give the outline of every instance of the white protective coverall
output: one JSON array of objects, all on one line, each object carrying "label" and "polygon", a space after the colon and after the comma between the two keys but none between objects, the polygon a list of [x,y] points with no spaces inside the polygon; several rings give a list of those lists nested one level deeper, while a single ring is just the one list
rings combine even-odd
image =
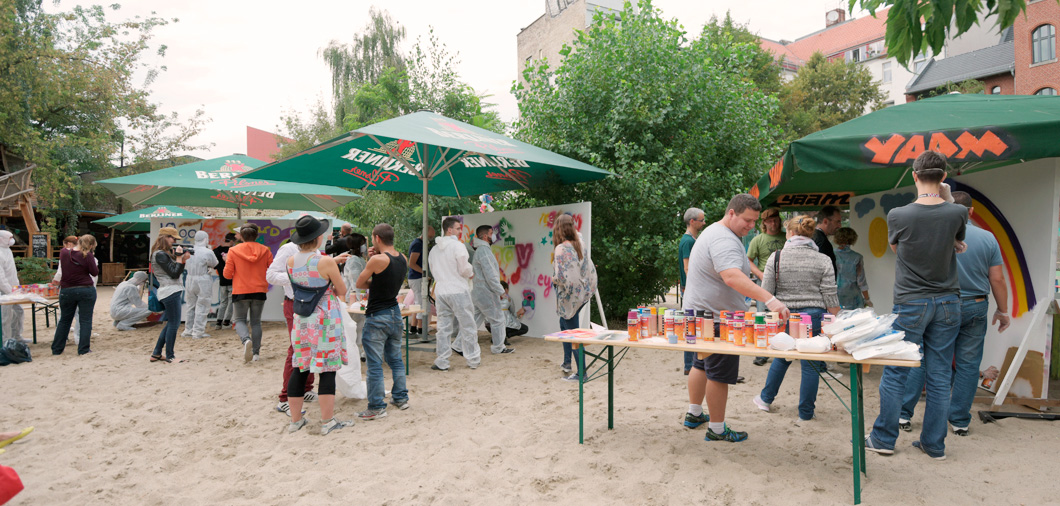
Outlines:
[{"label": "white protective coverall", "polygon": [[472,262],[474,277],[472,293],[472,298],[475,311],[475,320],[476,330],[485,321],[489,323],[492,338],[491,347],[491,352],[495,354],[501,353],[505,348],[504,342],[506,335],[506,319],[500,307],[500,297],[504,292],[500,281],[498,264],[489,243],[475,236],[473,243],[475,250]]},{"label": "white protective coverall", "polygon": [[186,318],[185,330],[181,335],[196,338],[209,337],[205,330],[212,300],[213,277],[212,273],[218,262],[209,244],[209,236],[207,232],[201,230],[195,233],[194,252],[186,262],[185,269],[187,276],[185,282],[185,300],[188,307]]},{"label": "white protective coverall", "polygon": [[136,271],[131,278],[120,283],[116,288],[111,300],[110,315],[114,322],[114,326],[120,331],[134,330],[133,325],[143,320],[152,313],[140,296],[140,290],[148,277],[144,271]]},{"label": "white protective coverall", "polygon": [[[347,259],[342,274],[343,279],[347,287],[347,291],[345,299],[350,307],[365,297],[365,290],[356,288],[356,281],[366,266],[366,260],[361,256],[351,254]],[[364,314],[351,314],[352,319],[357,323],[357,329],[356,342],[362,356],[366,356],[363,346],[363,330],[365,319]],[[361,255],[366,254],[366,247],[362,245]]]},{"label": "white protective coverall", "polygon": [[[0,294],[13,294],[14,287],[20,284],[17,275],[17,271],[10,248],[14,243],[13,233],[4,229],[0,233]],[[2,306],[3,340],[12,338],[22,340],[22,333],[24,312],[20,305],[8,305]]]},{"label": "white protective coverall", "polygon": [[468,251],[464,244],[455,236],[446,236],[436,239],[436,246],[430,251],[428,263],[430,272],[436,281],[435,292],[437,311],[436,359],[434,365],[441,369],[449,369],[449,359],[453,350],[461,352],[470,368],[477,368],[480,363],[481,355],[477,339],[477,328],[472,310],[473,305],[467,283],[474,273],[472,266],[468,262]]}]

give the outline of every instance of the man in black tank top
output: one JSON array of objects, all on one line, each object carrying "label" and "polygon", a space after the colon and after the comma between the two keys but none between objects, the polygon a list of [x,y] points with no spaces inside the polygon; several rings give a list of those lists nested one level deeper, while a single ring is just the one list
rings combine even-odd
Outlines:
[{"label": "man in black tank top", "polygon": [[404,366],[401,354],[402,322],[397,296],[407,272],[407,261],[403,254],[397,252],[393,246],[394,231],[390,225],[384,223],[375,226],[372,232],[373,252],[357,281],[356,288],[369,289],[364,325],[363,338],[367,367],[368,408],[357,415],[363,420],[372,420],[386,416],[385,390],[382,364],[384,360],[391,370],[393,379],[392,392],[392,405],[401,410],[408,409],[408,395]]}]

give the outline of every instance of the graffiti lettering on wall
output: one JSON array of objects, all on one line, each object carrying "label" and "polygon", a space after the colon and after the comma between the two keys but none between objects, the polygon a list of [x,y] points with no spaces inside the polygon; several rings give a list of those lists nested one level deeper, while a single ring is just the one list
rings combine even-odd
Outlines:
[{"label": "graffiti lettering on wall", "polygon": [[[546,226],[550,229],[553,228],[555,220],[559,215],[564,214],[562,211],[553,211],[549,213],[542,213],[539,219],[539,224]],[[571,215],[575,223],[576,229],[580,231],[582,226],[582,215],[577,213],[572,213]]]},{"label": "graffiti lettering on wall", "polygon": [[550,294],[552,286],[552,277],[543,274],[539,274],[537,281],[537,285],[544,288],[543,293],[544,298],[548,298]]}]

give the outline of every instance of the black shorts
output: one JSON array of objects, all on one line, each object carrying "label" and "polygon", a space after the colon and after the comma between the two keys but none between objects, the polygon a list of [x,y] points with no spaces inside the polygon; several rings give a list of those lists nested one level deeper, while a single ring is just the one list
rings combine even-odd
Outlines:
[{"label": "black shorts", "polygon": [[[695,358],[691,366],[695,369],[702,370],[706,373],[708,380],[731,385],[737,383],[739,368],[740,357],[736,355],[711,354],[704,359]],[[715,322],[715,336],[720,335],[720,324]]]}]

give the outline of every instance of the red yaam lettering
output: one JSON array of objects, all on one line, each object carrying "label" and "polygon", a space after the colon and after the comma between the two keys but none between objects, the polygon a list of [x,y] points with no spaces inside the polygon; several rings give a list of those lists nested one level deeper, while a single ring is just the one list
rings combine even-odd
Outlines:
[{"label": "red yaam lettering", "polygon": [[972,133],[965,132],[956,139],[958,144],[961,148],[961,152],[956,155],[957,159],[964,159],[969,153],[973,153],[980,158],[985,151],[989,151],[995,155],[999,156],[1008,149],[1008,145],[1000,139],[997,135],[990,131],[986,131],[978,140]]},{"label": "red yaam lettering", "polygon": [[780,184],[784,166],[782,158],[769,170],[770,186],[770,190],[774,189]]},{"label": "red yaam lettering", "polygon": [[904,136],[897,134],[892,134],[890,138],[885,142],[881,142],[878,137],[874,137],[863,145],[874,154],[871,160],[872,163],[883,164],[888,164],[892,156],[905,140]]},{"label": "red yaam lettering", "polygon": [[910,137],[909,139],[902,147],[895,156],[894,163],[905,163],[915,159],[917,156],[925,150],[924,136],[918,134]]},{"label": "red yaam lettering", "polygon": [[936,151],[941,153],[950,158],[958,149],[956,145],[944,134],[940,132],[936,132],[931,135],[931,138],[928,144],[928,149]]}]

